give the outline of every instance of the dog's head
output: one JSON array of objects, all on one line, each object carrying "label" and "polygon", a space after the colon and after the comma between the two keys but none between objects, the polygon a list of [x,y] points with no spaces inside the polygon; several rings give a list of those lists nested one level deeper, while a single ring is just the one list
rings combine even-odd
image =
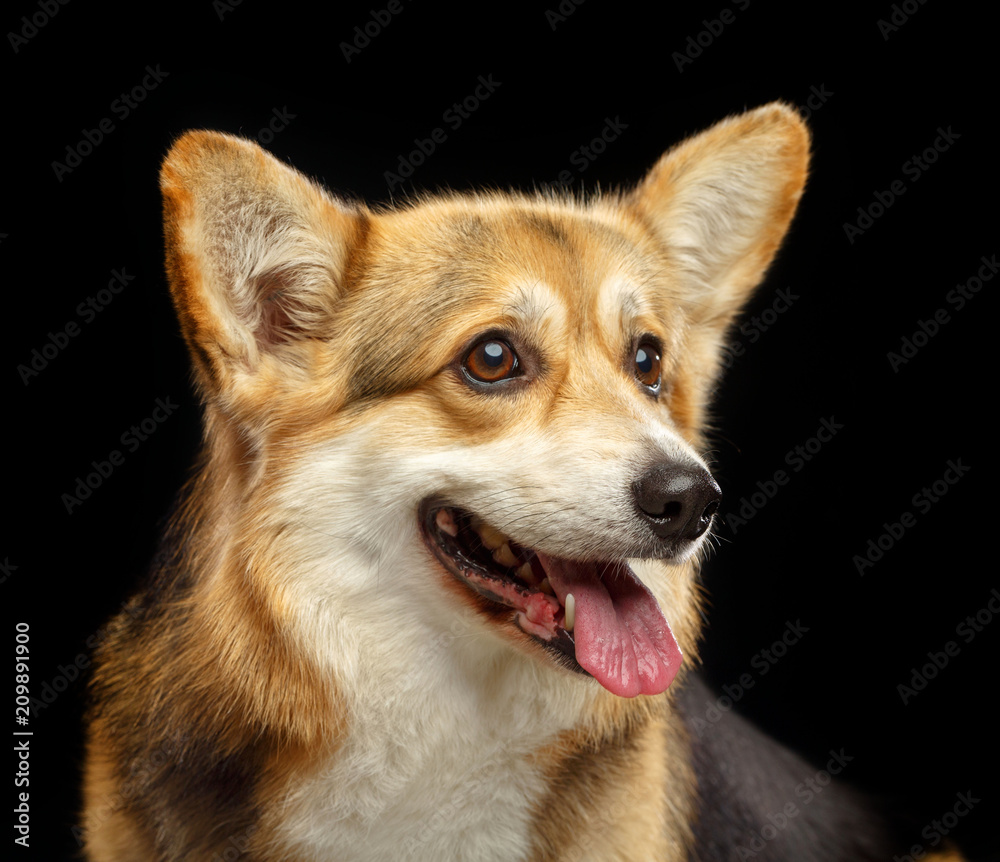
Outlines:
[{"label": "dog's head", "polygon": [[206,405],[208,461],[221,489],[212,502],[227,527],[219,557],[240,562],[285,611],[305,605],[343,640],[389,616],[384,634],[422,655],[424,644],[461,621],[461,639],[589,673],[614,694],[660,693],[669,685],[697,633],[692,560],[707,541],[720,493],[700,453],[701,431],[727,328],[776,253],[802,193],[808,158],[808,133],[793,110],[774,103],[719,124],[667,152],[634,191],[587,200],[503,194],[446,195],[380,213],[337,199],[247,141],[212,132],[189,132],[174,145],[162,170],[171,289]]}]

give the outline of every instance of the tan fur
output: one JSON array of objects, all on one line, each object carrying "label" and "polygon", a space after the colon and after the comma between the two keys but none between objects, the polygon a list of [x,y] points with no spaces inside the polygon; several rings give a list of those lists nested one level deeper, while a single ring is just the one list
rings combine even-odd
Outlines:
[{"label": "tan fur", "polygon": [[595,731],[570,733],[539,753],[550,775],[551,793],[539,804],[533,862],[557,862],[561,860],[579,860],[635,862],[652,859],[685,859],[691,840],[692,798],[678,789],[694,786],[687,759],[687,739],[675,721],[671,724],[668,703],[644,698],[640,703],[617,700],[606,702]]},{"label": "tan fur", "polygon": [[129,785],[122,783],[107,745],[92,737],[88,744],[87,767],[83,790],[84,807],[86,812],[83,827],[88,843],[88,852],[93,858],[122,860],[120,862],[141,862],[155,857],[155,850],[140,826],[128,812]]},{"label": "tan fur", "polygon": [[[674,713],[674,693],[626,700],[556,668],[537,642],[509,624],[509,613],[472,593],[438,566],[427,578],[377,566],[379,553],[417,535],[412,520],[384,522],[378,536],[365,534],[366,475],[355,464],[392,464],[386,453],[437,453],[433,477],[488,507],[488,497],[448,474],[448,451],[501,452],[508,441],[566,439],[559,457],[582,474],[617,463],[638,441],[700,450],[726,329],[768,267],[789,226],[805,182],[809,141],[805,126],[791,108],[775,103],[724,122],[668,151],[635,190],[588,200],[493,194],[420,199],[402,209],[377,212],[338,199],[246,141],[213,132],[189,132],[175,143],[162,170],[168,275],[206,413],[202,461],[174,516],[150,583],[118,620],[98,658],[85,784],[88,859],[207,859],[241,845],[254,860],[318,859],[325,828],[363,835],[369,817],[384,785],[345,765],[379,755],[377,720],[401,723],[385,744],[404,746],[384,784],[414,768],[408,757],[422,744],[418,690],[399,703],[395,663],[406,658],[366,638],[360,620],[380,626],[382,606],[409,589],[420,612],[400,619],[385,634],[409,627],[414,654],[427,652],[426,635],[452,621],[464,652],[446,653],[457,674],[480,649],[490,664],[469,677],[488,704],[494,686],[529,679],[536,709],[561,708],[538,723],[539,741],[507,740],[487,709],[479,718],[510,758],[485,762],[534,796],[504,796],[511,819],[507,837],[525,860],[686,860],[691,851],[695,796],[688,741]],[[514,397],[483,396],[454,371],[471,339],[497,325],[521,340],[529,373]],[[695,659],[700,620],[695,560],[669,566],[647,559],[635,569],[654,591],[689,662]],[[664,393],[654,402],[623,367],[628,334],[652,333],[663,346]],[[498,507],[496,524],[513,535],[546,542],[547,553],[594,557],[619,541],[611,535],[588,540],[547,534]],[[346,535],[329,513],[357,508],[357,535]],[[137,775],[111,816],[100,816],[101,801]],[[373,807],[352,807],[339,786],[356,783]],[[431,684],[454,685],[426,666],[413,666]],[[538,463],[538,484],[565,481]],[[441,835],[428,833],[414,852],[427,853]],[[420,804],[404,794],[391,805]]]}]

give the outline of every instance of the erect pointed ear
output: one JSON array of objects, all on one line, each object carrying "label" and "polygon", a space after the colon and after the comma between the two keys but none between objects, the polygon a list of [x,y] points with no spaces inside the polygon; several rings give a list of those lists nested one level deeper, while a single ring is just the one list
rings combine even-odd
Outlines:
[{"label": "erect pointed ear", "polygon": [[225,394],[272,363],[299,368],[310,339],[328,338],[333,309],[341,293],[346,262],[366,219],[362,211],[339,202],[304,176],[273,158],[252,142],[217,132],[191,131],[176,141],[165,159],[160,177],[163,196],[167,269],[174,302],[204,395]]},{"label": "erect pointed ear", "polygon": [[680,265],[687,282],[684,288],[694,322],[722,334],[765,273],[788,228],[805,184],[809,157],[809,135],[805,124],[791,107],[776,102],[722,121],[704,132],[686,140],[664,154],[633,194],[632,202],[643,220],[650,226],[669,256]]}]

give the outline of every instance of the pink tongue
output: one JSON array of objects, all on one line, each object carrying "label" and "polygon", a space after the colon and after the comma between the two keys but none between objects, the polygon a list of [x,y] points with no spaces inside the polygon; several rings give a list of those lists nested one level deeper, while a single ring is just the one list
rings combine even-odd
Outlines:
[{"label": "pink tongue", "polygon": [[575,602],[574,638],[577,662],[608,690],[619,696],[631,697],[641,694],[659,694],[669,686],[680,667],[683,656],[653,594],[637,578],[626,563],[578,563],[551,557],[538,553],[538,557],[561,603],[565,604],[565,596],[572,592]]}]

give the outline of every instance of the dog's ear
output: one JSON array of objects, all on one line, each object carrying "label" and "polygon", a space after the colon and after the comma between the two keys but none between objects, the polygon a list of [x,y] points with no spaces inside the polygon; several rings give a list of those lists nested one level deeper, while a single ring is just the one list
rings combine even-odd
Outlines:
[{"label": "dog's ear", "polygon": [[296,171],[279,162],[250,141],[217,132],[192,131],[175,141],[161,169],[167,268],[173,299],[204,395],[226,397],[279,364],[286,374],[307,365],[306,353],[317,340],[328,336],[333,310],[342,291],[346,263],[365,219],[364,213],[337,200]]},{"label": "dog's ear", "polygon": [[666,152],[634,192],[630,202],[651,228],[672,260],[680,265],[686,283],[683,287],[694,323],[721,336],[766,271],[787,230],[805,185],[809,156],[809,133],[795,110],[781,103],[772,103],[721,122]]}]

